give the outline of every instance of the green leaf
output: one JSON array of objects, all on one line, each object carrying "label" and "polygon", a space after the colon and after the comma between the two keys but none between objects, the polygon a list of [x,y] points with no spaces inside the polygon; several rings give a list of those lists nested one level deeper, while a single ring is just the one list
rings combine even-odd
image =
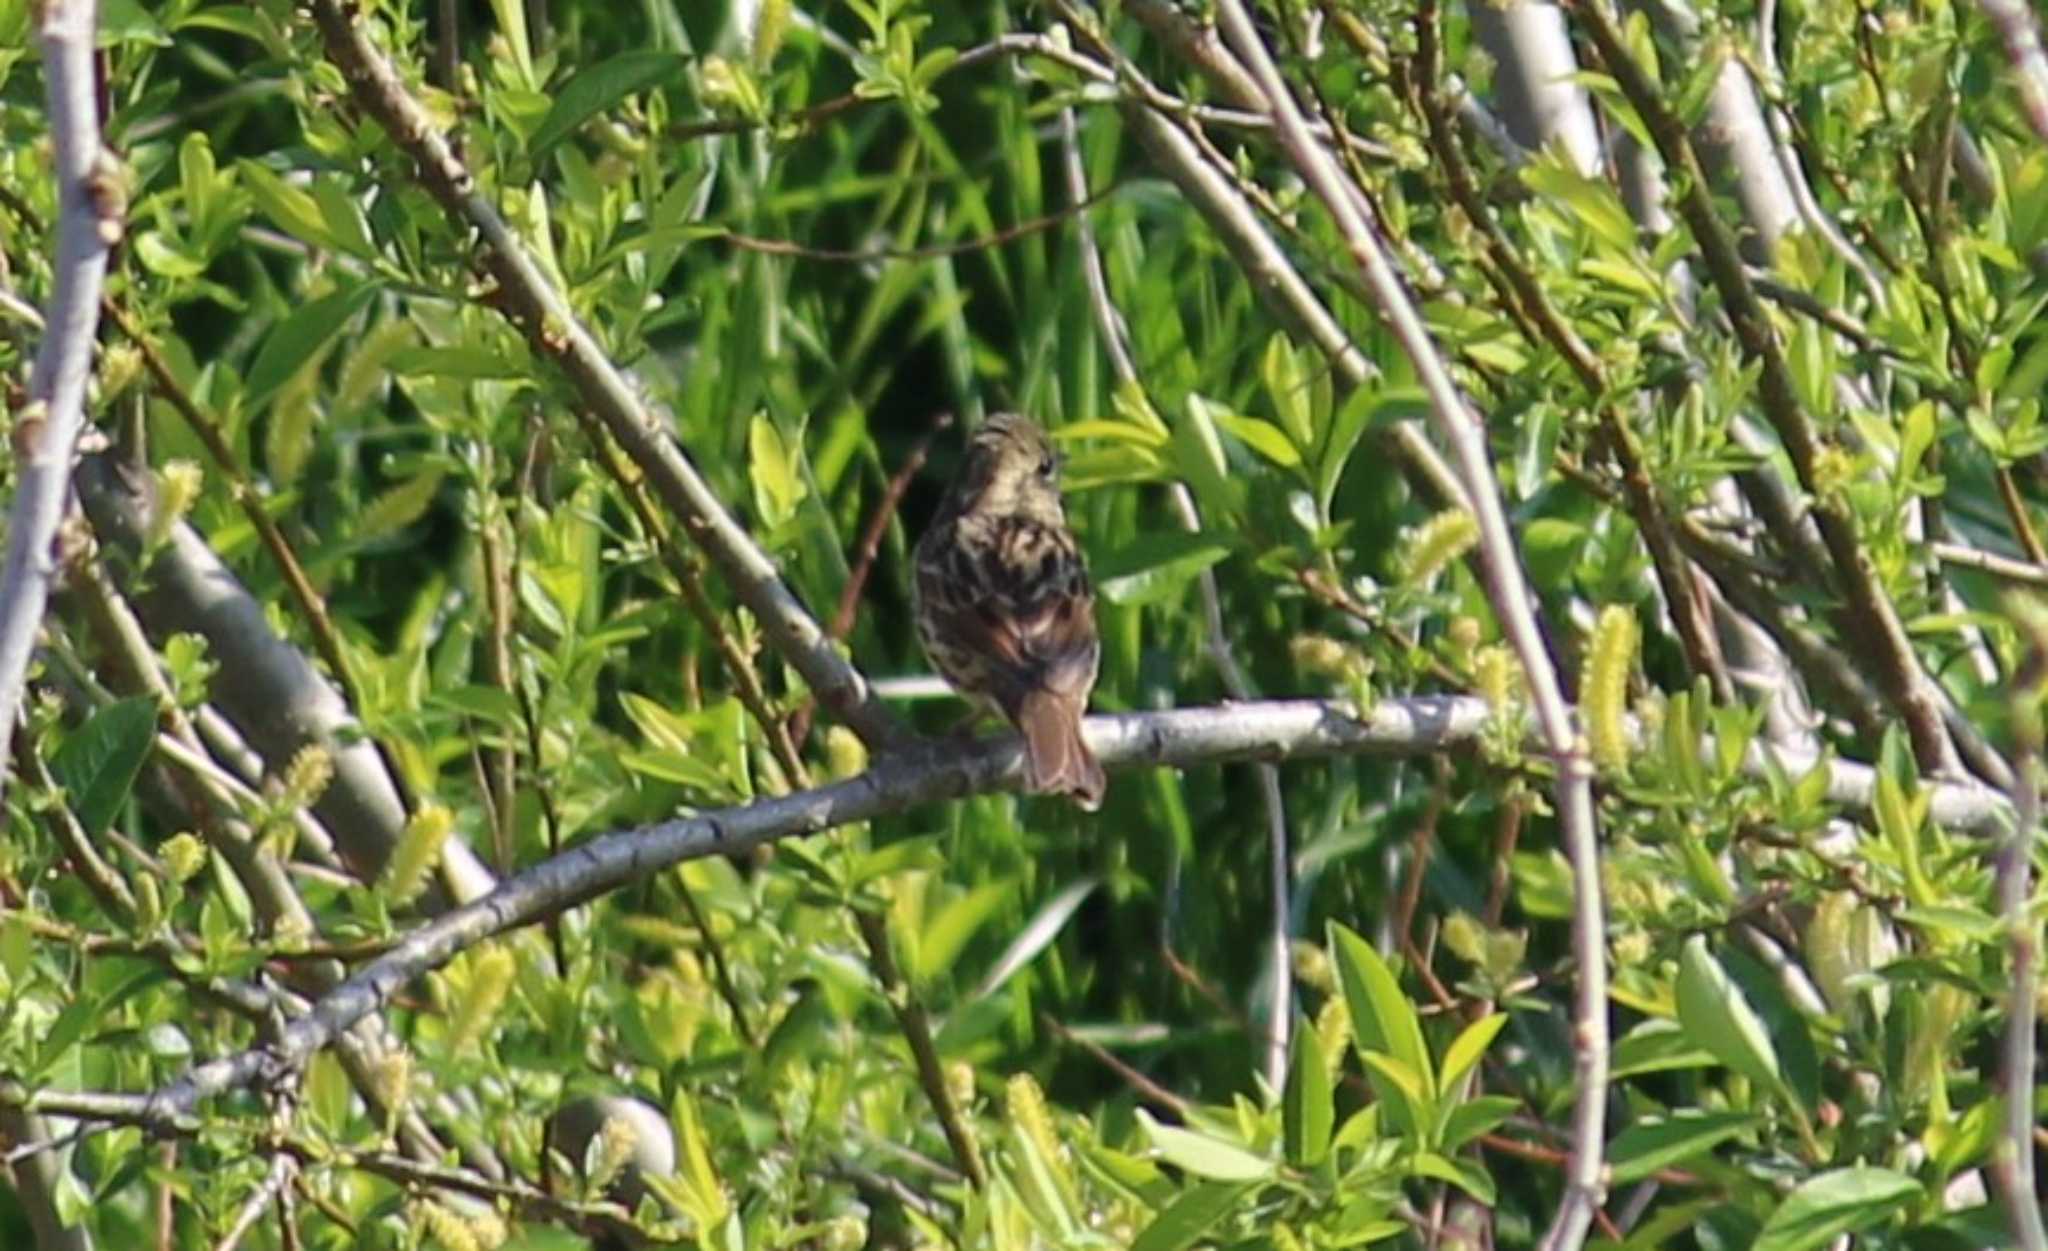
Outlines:
[{"label": "green leaf", "polygon": [[1497,1198],[1496,1189],[1490,1176],[1474,1161],[1448,1158],[1437,1153],[1424,1151],[1417,1154],[1411,1163],[1411,1169],[1416,1175],[1438,1179],[1456,1185],[1488,1207],[1494,1206]]},{"label": "green leaf", "polygon": [[558,142],[590,119],[635,93],[679,79],[689,65],[686,57],[672,52],[641,50],[625,52],[579,71],[555,94],[554,103],[530,138],[529,147],[537,162]]},{"label": "green leaf", "polygon": [[1233,488],[1216,420],[1218,406],[1198,395],[1190,394],[1184,406],[1186,419],[1173,425],[1174,462],[1181,477],[1186,479],[1196,496],[1208,525],[1222,525],[1238,514],[1238,492]]},{"label": "green leaf", "polygon": [[1284,1098],[1283,1115],[1286,1157],[1293,1164],[1307,1168],[1320,1164],[1327,1154],[1334,1125],[1334,1101],[1330,1067],[1314,1024],[1302,1019],[1295,1027]]},{"label": "green leaf", "polygon": [[1615,1080],[1642,1073],[1711,1066],[1717,1061],[1712,1054],[1702,1049],[1695,1038],[1676,1022],[1660,1019],[1642,1022],[1616,1043],[1609,1075]]},{"label": "green leaf", "polygon": [[1441,1091],[1450,1092],[1466,1072],[1476,1065],[1508,1019],[1506,1013],[1496,1013],[1469,1024],[1458,1036],[1444,1054],[1439,1084]]},{"label": "green leaf", "polygon": [[1689,1036],[1716,1056],[1725,1066],[1775,1091],[1781,1086],[1781,1069],[1766,1028],[1734,982],[1708,950],[1706,938],[1695,933],[1683,946],[1676,989],[1679,1021]]},{"label": "green leaf", "polygon": [[1098,593],[1107,602],[1130,607],[1166,601],[1181,595],[1190,580],[1232,554],[1232,542],[1214,533],[1165,531],[1137,536],[1119,544],[1115,550],[1093,564],[1092,572]]},{"label": "green leaf", "polygon": [[1355,1040],[1362,1051],[1377,1051],[1391,1056],[1416,1075],[1422,1098],[1433,1099],[1437,1089],[1433,1068],[1415,1010],[1401,990],[1390,968],[1368,942],[1347,927],[1333,921],[1328,929],[1331,958],[1338,968]]},{"label": "green leaf", "polygon": [[280,230],[304,243],[321,250],[345,250],[341,240],[332,234],[319,204],[309,192],[288,182],[267,166],[245,159],[237,162],[237,168],[244,184],[251,193],[258,209]]},{"label": "green leaf", "polygon": [[95,839],[109,828],[128,796],[155,740],[158,712],[154,698],[138,697],[119,701],[98,710],[66,740],[49,762],[52,774],[65,791],[74,814],[88,836]]},{"label": "green leaf", "polygon": [[1018,970],[1028,964],[1053,941],[1085,899],[1105,881],[1102,877],[1091,875],[1068,885],[1038,910],[1000,955],[983,979],[967,997],[969,1002],[983,998],[995,992]]},{"label": "green leaf", "polygon": [[1311,374],[1284,333],[1276,331],[1269,339],[1261,361],[1261,377],[1282,427],[1296,447],[1310,447],[1315,442],[1315,423],[1310,385]]},{"label": "green leaf", "polygon": [[299,308],[270,331],[251,366],[246,380],[245,401],[250,414],[260,413],[277,391],[320,353],[362,308],[376,296],[380,286],[372,282],[334,292]]},{"label": "green leaf", "polygon": [[1299,467],[1302,462],[1300,453],[1295,445],[1279,427],[1262,420],[1219,411],[1214,414],[1215,421],[1269,460],[1283,468],[1290,469]]},{"label": "green leaf", "polygon": [[1773,1211],[1751,1251],[1807,1251],[1825,1245],[1838,1236],[1872,1226],[1921,1194],[1922,1186],[1912,1178],[1892,1170],[1875,1167],[1852,1167],[1829,1172],[1804,1182]]},{"label": "green leaf", "polygon": [[1376,1092],[1391,1114],[1390,1118],[1397,1129],[1420,1131],[1432,1121],[1433,1101],[1421,1075],[1393,1056],[1374,1050],[1361,1050],[1360,1057]]},{"label": "green leaf", "polygon": [[1181,1251],[1199,1241],[1238,1206],[1241,1200],[1257,1188],[1256,1184],[1209,1182],[1193,1186],[1184,1191],[1147,1226],[1131,1244],[1130,1251]]},{"label": "green leaf", "polygon": [[1572,874],[1569,862],[1554,848],[1546,852],[1516,852],[1511,859],[1511,871],[1516,883],[1517,901],[1523,912],[1533,919],[1554,920],[1568,919],[1572,916],[1573,898]]},{"label": "green leaf", "polygon": [[792,518],[805,497],[807,488],[798,470],[796,456],[771,418],[764,413],[756,413],[749,426],[749,469],[757,509],[764,522],[771,528],[779,527]]},{"label": "green leaf", "polygon": [[1438,1147],[1446,1153],[1455,1152],[1480,1135],[1489,1132],[1515,1113],[1523,1104],[1511,1096],[1488,1095],[1474,1098],[1451,1108],[1443,1118],[1438,1138]]},{"label": "green leaf", "polygon": [[1666,1120],[1635,1123],[1616,1136],[1607,1150],[1615,1184],[1634,1182],[1668,1166],[1678,1164],[1710,1151],[1715,1145],[1757,1124],[1760,1118],[1747,1112],[1707,1112],[1684,1108]]},{"label": "green leaf", "polygon": [[1012,895],[1012,881],[998,880],[983,884],[947,903],[918,934],[912,975],[920,981],[932,979],[955,963],[967,942]]},{"label": "green leaf", "polygon": [[1161,1160],[1195,1176],[1226,1182],[1253,1182],[1267,1180],[1274,1173],[1274,1162],[1235,1144],[1198,1132],[1161,1124],[1142,1108],[1135,1114]]}]

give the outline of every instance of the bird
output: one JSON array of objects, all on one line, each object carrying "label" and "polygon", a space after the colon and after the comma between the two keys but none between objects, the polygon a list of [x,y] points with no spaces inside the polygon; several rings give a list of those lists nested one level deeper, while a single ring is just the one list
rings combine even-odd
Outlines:
[{"label": "bird", "polygon": [[975,704],[997,711],[1022,732],[1028,791],[1066,796],[1087,812],[1099,808],[1107,787],[1103,769],[1083,738],[1082,720],[1098,675],[1100,652],[1093,593],[1083,556],[1065,518],[1060,491],[1060,459],[1040,425],[1017,413],[992,413],[968,438],[963,461],[914,552],[915,621],[923,650],[945,681]]}]

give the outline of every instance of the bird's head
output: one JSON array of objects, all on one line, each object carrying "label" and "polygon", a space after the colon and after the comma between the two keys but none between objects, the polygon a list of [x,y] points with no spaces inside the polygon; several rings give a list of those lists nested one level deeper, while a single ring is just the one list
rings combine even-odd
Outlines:
[{"label": "bird's head", "polygon": [[1064,524],[1059,484],[1061,459],[1044,430],[1030,419],[1014,413],[994,413],[969,436],[962,468],[956,480],[953,503],[960,512],[1024,516],[1053,525]]}]

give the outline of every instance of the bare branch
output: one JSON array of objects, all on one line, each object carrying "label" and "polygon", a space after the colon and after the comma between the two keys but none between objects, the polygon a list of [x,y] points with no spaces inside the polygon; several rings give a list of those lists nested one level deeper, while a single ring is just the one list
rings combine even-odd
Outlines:
[{"label": "bare branch", "polygon": [[1994,856],[1996,895],[2010,957],[2010,988],[1999,1071],[2004,1107],[2002,1135],[1993,1155],[1993,1171],[2005,1200],[2016,1245],[2026,1251],[2048,1251],[2048,1237],[2036,1184],[2034,1153],[2036,1045],[2040,1012],[2038,967],[2041,927],[2033,908],[2033,853],[2041,825],[2040,766],[2041,736],[2040,694],[2048,669],[2048,649],[2044,649],[2043,623],[2036,613],[2022,608],[2019,615],[2030,644],[2026,660],[2014,677],[2011,700],[2012,720],[2019,743],[2012,762],[2013,828],[2000,839]]},{"label": "bare branch", "polygon": [[920,1084],[932,1106],[956,1162],[974,1189],[986,1190],[988,1177],[978,1143],[955,1099],[935,1045],[929,1012],[902,974],[891,948],[887,922],[880,912],[867,908],[854,908],[854,915],[869,954],[871,968],[912,1052]]},{"label": "bare branch", "polygon": [[[0,570],[0,733],[12,737],[28,669],[58,564],[53,547],[69,499],[72,464],[84,422],[83,404],[91,370],[101,291],[111,247],[120,238],[124,205],[99,140],[94,53],[96,8],[92,0],[52,0],[37,7],[59,206],[53,288],[24,409],[16,416],[13,434],[18,486],[9,517],[6,562]],[[0,759],[0,793],[4,793],[8,764]]]}]

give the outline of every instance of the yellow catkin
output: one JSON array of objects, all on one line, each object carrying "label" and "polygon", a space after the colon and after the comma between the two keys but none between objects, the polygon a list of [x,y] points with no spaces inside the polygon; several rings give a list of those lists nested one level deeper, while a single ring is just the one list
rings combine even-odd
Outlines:
[{"label": "yellow catkin", "polygon": [[196,462],[186,459],[174,459],[165,463],[156,473],[158,489],[158,507],[152,515],[144,540],[144,550],[154,552],[168,542],[171,532],[187,514],[198,499],[204,486],[204,472]]},{"label": "yellow catkin", "polygon": [[1029,1074],[1020,1073],[1010,1078],[1006,1090],[1006,1107],[1010,1121],[1031,1140],[1050,1168],[1063,1171],[1063,1158],[1059,1141],[1054,1129],[1042,1090]]},{"label": "yellow catkin", "polygon": [[170,877],[176,882],[183,883],[190,880],[206,867],[208,854],[205,844],[192,832],[180,832],[166,840],[159,846],[159,857]]},{"label": "yellow catkin", "polygon": [[1433,581],[1442,570],[1469,550],[1478,540],[1478,526],[1471,514],[1461,509],[1451,509],[1440,513],[1409,532],[1402,554],[1400,571],[1404,584],[1412,588],[1421,588]]},{"label": "yellow catkin", "polygon": [[458,1053],[474,1045],[497,1016],[509,992],[516,970],[516,961],[512,954],[502,946],[493,945],[474,952],[470,959],[466,991],[455,1006],[449,1025],[448,1047],[451,1053]]},{"label": "yellow catkin", "polygon": [[450,1209],[432,1201],[420,1201],[415,1208],[417,1224],[432,1238],[448,1251],[483,1251],[468,1223]]},{"label": "yellow catkin", "polygon": [[334,769],[332,754],[324,745],[308,744],[293,756],[284,774],[283,789],[287,802],[293,806],[308,807],[317,801],[332,780]]},{"label": "yellow catkin", "polygon": [[1584,662],[1580,696],[1588,737],[1594,760],[1605,769],[1620,770],[1626,766],[1631,752],[1626,722],[1627,689],[1640,641],[1640,630],[1634,613],[1624,606],[1610,605],[1600,613]]},{"label": "yellow catkin", "polygon": [[1493,645],[1481,649],[1474,657],[1473,668],[1476,688],[1496,718],[1509,716],[1516,707],[1520,690],[1520,672],[1518,663],[1511,650],[1503,645]]},{"label": "yellow catkin", "polygon": [[422,806],[410,819],[383,876],[383,892],[394,906],[409,903],[424,887],[429,870],[438,862],[442,847],[454,829],[454,813],[442,805],[429,803]]}]

